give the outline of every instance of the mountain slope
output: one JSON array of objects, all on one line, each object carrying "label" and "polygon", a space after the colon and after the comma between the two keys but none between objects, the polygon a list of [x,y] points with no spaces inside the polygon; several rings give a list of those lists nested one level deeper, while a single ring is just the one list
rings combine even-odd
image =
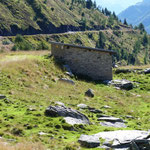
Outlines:
[{"label": "mountain slope", "polygon": [[73,4],[71,0],[52,0],[54,1],[48,0],[22,0],[18,1],[14,0],[0,0],[0,35],[16,35],[17,33],[24,34],[32,34],[45,33],[43,34],[52,33],[65,32],[71,30],[82,30],[82,23],[86,23],[87,28],[90,29],[95,28],[93,29],[99,28],[97,29],[101,28],[101,22],[105,20],[106,17],[95,8],[90,9],[86,8],[85,0],[81,1],[85,3],[78,2],[74,2]]},{"label": "mountain slope", "polygon": [[150,33],[150,8],[149,10],[150,6],[150,0],[143,0],[143,2],[139,3],[138,3],[135,5],[131,6],[119,14],[119,18],[123,20],[125,17],[127,20],[127,22],[134,25],[139,25],[137,24],[143,23],[145,25],[145,29]]}]

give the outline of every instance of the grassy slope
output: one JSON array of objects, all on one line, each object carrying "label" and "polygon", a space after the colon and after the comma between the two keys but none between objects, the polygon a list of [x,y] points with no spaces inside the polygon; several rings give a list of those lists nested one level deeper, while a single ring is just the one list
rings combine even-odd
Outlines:
[{"label": "grassy slope", "polygon": [[[93,124],[89,126],[88,125],[82,126],[75,126],[76,131],[65,130],[64,128],[69,126],[62,122],[62,117],[55,118],[45,117],[44,114],[45,109],[51,104],[53,105],[55,101],[62,101],[66,106],[77,109],[77,104],[83,103],[95,108],[103,110],[107,115],[111,115],[125,119],[128,123],[128,129],[148,130],[150,127],[149,117],[150,111],[149,106],[150,108],[150,75],[138,74],[133,73],[127,74],[114,75],[115,79],[121,78],[119,79],[125,78],[132,81],[139,82],[139,86],[130,91],[117,90],[112,87],[87,81],[73,79],[77,85],[73,86],[64,84],[54,80],[61,77],[67,77],[64,72],[53,60],[53,58],[49,59],[41,55],[50,53],[48,52],[41,52],[28,52],[6,53],[2,53],[0,56],[0,94],[3,94],[7,96],[9,100],[1,100],[0,103],[0,135],[6,139],[15,139],[17,143],[23,140],[28,141],[41,142],[51,149],[62,149],[67,146],[76,148],[79,147],[77,140],[81,134],[93,134],[101,131],[116,130],[115,128],[109,128],[100,126],[95,116],[87,111],[81,111],[88,116]],[[95,92],[95,97],[87,99],[84,95],[84,93],[88,88],[92,88]],[[101,107],[107,104],[113,108],[106,110]],[[125,115],[131,115],[136,119],[127,119]],[[38,135],[39,132],[44,132],[48,135]],[[35,109],[32,112],[29,108]],[[18,133],[14,131],[19,131]]]},{"label": "grassy slope", "polygon": [[[1,10],[0,16],[0,20],[1,20],[0,24],[0,28],[2,32],[6,32],[11,33],[11,27],[13,26],[21,30],[22,31],[29,29],[29,26],[38,31],[40,30],[44,30],[43,26],[44,27],[50,28],[52,27],[48,25],[52,23],[55,27],[59,27],[62,25],[70,25],[78,27],[80,22],[82,18],[82,13],[86,14],[85,15],[84,17],[87,21],[87,25],[88,27],[92,27],[95,25],[100,25],[106,18],[103,14],[96,10],[91,9],[91,10],[84,8],[80,5],[74,4],[73,6],[73,10],[70,10],[71,4],[71,0],[65,0],[65,2],[60,1],[62,0],[57,0],[53,1],[49,0],[44,1],[42,0],[35,0],[31,1],[27,0],[18,0],[20,1],[14,0],[1,0],[0,3],[0,12]],[[18,33],[17,29],[16,31],[16,35]],[[46,32],[50,33],[48,30]]]},{"label": "grassy slope", "polygon": [[[25,37],[27,41],[32,43],[33,47],[35,47],[42,41],[46,42],[47,45],[51,46],[49,42],[52,41],[68,43],[72,44],[81,45],[89,47],[96,47],[96,42],[98,41],[99,35],[99,31],[86,31],[84,32],[77,32],[69,33],[57,34],[45,35],[41,35],[25,36]],[[116,51],[118,51],[119,55],[121,56],[121,50],[124,50],[127,54],[128,55],[133,52],[135,43],[138,39],[142,39],[143,35],[144,34],[140,34],[138,30],[137,31],[130,29],[130,31],[124,30],[117,31],[115,32],[119,32],[119,36],[114,33],[113,30],[109,29],[108,30],[104,30],[102,31],[104,34],[106,38],[105,47],[105,49],[110,49]],[[146,47],[141,46],[141,48],[138,54],[135,65],[136,64],[144,64],[144,58],[146,50]],[[121,58],[120,57],[120,61],[122,59],[122,66],[127,64],[127,61],[124,60]],[[11,40],[14,41],[14,38],[10,37]]]}]

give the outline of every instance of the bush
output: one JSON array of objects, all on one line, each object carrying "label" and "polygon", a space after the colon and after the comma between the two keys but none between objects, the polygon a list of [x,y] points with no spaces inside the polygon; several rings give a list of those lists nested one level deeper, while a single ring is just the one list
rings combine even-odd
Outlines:
[{"label": "bush", "polygon": [[12,43],[9,39],[6,39],[2,41],[3,46],[4,45],[8,45]]},{"label": "bush", "polygon": [[12,134],[20,136],[23,135],[23,129],[15,127],[15,129],[14,127],[11,131]]},{"label": "bush", "polygon": [[48,47],[47,43],[42,41],[43,42],[39,42],[41,43],[37,46],[37,50],[49,50],[49,45]]},{"label": "bush", "polygon": [[12,51],[21,50],[29,50],[33,49],[32,44],[26,40],[24,38],[22,35],[17,35],[15,39],[15,44],[12,48]]}]

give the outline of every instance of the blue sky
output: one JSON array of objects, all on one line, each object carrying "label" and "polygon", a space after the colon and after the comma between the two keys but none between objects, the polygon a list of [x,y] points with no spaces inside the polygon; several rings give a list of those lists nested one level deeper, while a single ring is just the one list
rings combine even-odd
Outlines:
[{"label": "blue sky", "polygon": [[122,11],[128,7],[144,0],[96,0],[98,6],[99,5],[103,7],[103,8],[107,7],[109,10],[114,11],[115,11],[116,14],[118,14]]}]

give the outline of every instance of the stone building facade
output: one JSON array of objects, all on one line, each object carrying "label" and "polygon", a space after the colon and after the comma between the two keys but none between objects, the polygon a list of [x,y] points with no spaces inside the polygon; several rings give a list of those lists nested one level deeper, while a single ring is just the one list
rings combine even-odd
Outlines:
[{"label": "stone building facade", "polygon": [[55,58],[65,62],[63,63],[69,65],[70,68],[73,73],[77,75],[82,75],[87,76],[94,80],[112,80],[112,56],[114,53],[113,51],[87,47],[80,46],[68,44],[59,43],[55,42],[51,42],[51,48],[52,54]]}]

